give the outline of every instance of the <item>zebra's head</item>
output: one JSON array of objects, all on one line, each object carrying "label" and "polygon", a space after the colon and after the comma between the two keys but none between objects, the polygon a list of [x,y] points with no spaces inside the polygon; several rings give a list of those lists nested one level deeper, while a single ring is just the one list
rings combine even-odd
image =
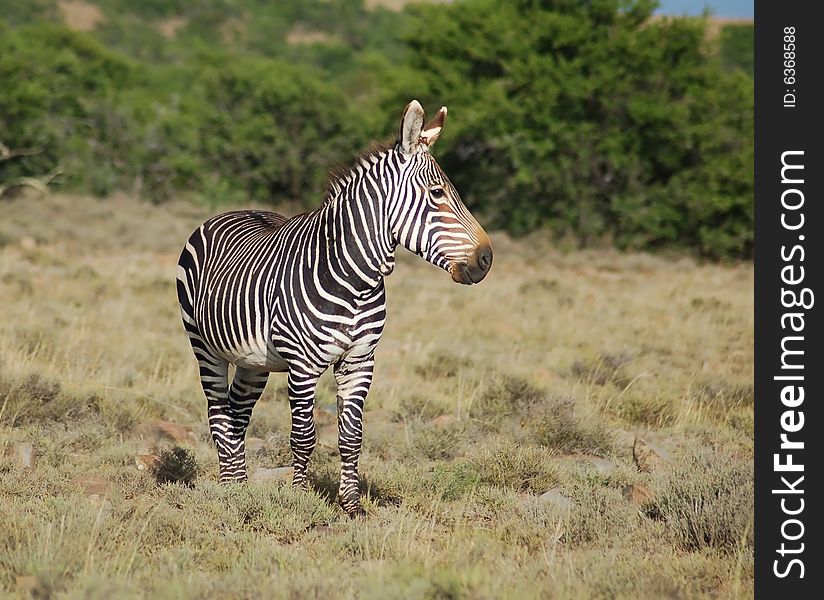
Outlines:
[{"label": "zebra's head", "polygon": [[394,195],[394,201],[390,206],[390,220],[395,241],[435,265],[449,272],[455,282],[469,285],[482,281],[491,267],[493,255],[489,237],[463,203],[457,191],[429,151],[442,131],[447,113],[446,107],[442,107],[431,121],[426,122],[424,110],[416,99],[406,107],[401,121],[399,138],[394,148],[400,159],[400,184]]}]

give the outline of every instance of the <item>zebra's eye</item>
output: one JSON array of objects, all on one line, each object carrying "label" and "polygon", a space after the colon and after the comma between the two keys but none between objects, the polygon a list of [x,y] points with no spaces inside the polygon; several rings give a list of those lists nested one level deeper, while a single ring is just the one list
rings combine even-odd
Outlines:
[{"label": "zebra's eye", "polygon": [[435,187],[430,190],[431,196],[436,199],[440,199],[444,197],[445,193],[443,188],[439,187]]}]

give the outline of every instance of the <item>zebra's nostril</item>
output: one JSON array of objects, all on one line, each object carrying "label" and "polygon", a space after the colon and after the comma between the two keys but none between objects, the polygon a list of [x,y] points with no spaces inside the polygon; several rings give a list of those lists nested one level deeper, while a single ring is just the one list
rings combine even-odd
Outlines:
[{"label": "zebra's nostril", "polygon": [[493,256],[491,248],[487,247],[481,247],[476,252],[476,257],[478,266],[484,271],[484,273],[488,271],[491,266]]}]

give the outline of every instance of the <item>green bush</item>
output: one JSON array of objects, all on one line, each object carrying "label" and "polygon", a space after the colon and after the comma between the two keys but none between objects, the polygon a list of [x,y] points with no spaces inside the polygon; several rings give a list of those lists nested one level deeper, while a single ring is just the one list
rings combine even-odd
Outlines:
[{"label": "green bush", "polygon": [[207,172],[218,174],[251,199],[265,201],[285,198],[303,200],[313,197],[316,201],[330,167],[350,158],[367,140],[356,128],[357,116],[348,110],[346,99],[336,87],[323,82],[319,73],[284,63],[261,59],[232,59],[202,74],[201,81],[203,96],[199,106],[200,154]]},{"label": "green bush", "polygon": [[754,24],[730,24],[722,27],[719,38],[721,59],[726,67],[732,69],[739,68],[751,77],[754,75]]},{"label": "green bush", "polygon": [[[652,0],[457,1],[450,4],[410,4],[402,12],[366,8],[363,0],[337,0],[321,3],[208,0],[96,1],[103,17],[92,33],[75,33],[58,24],[63,16],[53,0],[23,3],[0,0],[0,89],[0,141],[23,154],[0,161],[0,184],[62,170],[58,183],[70,189],[104,195],[120,189],[159,201],[183,191],[212,203],[297,200],[309,209],[318,203],[325,174],[374,139],[395,131],[400,108],[415,96],[432,111],[443,103],[454,110],[448,130],[436,149],[441,164],[486,225],[518,234],[543,229],[591,244],[610,242],[624,249],[687,248],[715,258],[751,256],[753,229],[753,111],[751,26],[724,27],[718,40],[708,40],[705,19],[683,18],[652,19]],[[179,27],[172,33],[162,29],[165,20],[175,18]]]},{"label": "green bush", "polygon": [[[54,169],[62,162],[95,155],[101,151],[96,146],[99,134],[95,112],[100,104],[114,105],[118,90],[138,84],[138,69],[128,61],[111,53],[89,36],[73,33],[62,27],[45,24],[14,30],[0,22],[0,108],[0,139],[9,149],[21,153],[16,157],[0,161],[0,182],[7,182],[16,177],[43,174]],[[65,168],[68,181],[86,190],[97,175],[81,169]],[[107,164],[97,166],[106,170]]]},{"label": "green bush", "polygon": [[408,40],[411,61],[419,74],[418,85],[427,104],[441,103],[461,108],[440,146],[441,162],[471,206],[483,210],[494,225],[518,234],[546,226],[557,234],[573,234],[584,243],[611,239],[621,248],[690,247],[712,257],[751,255],[753,216],[753,116],[752,81],[741,72],[725,70],[707,49],[703,19],[650,19],[655,3],[643,0],[617,0],[496,3],[489,0],[458,1],[448,6],[418,5],[411,8],[414,18]]}]

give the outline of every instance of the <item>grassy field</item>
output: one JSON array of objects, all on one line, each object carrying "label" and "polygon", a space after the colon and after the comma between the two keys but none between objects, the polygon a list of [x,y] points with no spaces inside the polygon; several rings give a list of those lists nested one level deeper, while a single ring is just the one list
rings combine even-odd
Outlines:
[{"label": "grassy field", "polygon": [[[154,597],[397,598],[744,598],[752,595],[753,265],[701,265],[690,259],[555,249],[539,238],[516,242],[492,233],[496,264],[481,286],[459,287],[444,273],[400,250],[398,268],[388,280],[389,315],[365,416],[365,446],[361,466],[368,519],[351,521],[333,500],[337,470],[333,380],[322,378],[316,407],[321,439],[312,464],[313,493],[302,493],[264,476],[289,462],[285,376],[273,375],[250,424],[250,467],[264,482],[221,488],[193,358],[180,323],[173,283],[178,252],[187,235],[210,211],[176,203],[157,207],[122,198],[26,197],[0,203],[0,596],[87,598]],[[165,442],[163,429],[195,453],[199,467],[194,487],[157,483],[145,466]]]}]

